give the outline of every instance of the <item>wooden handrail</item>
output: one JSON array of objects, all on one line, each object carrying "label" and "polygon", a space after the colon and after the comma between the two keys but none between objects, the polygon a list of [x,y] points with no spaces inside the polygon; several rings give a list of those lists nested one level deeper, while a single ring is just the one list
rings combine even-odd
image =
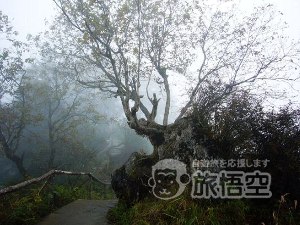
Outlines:
[{"label": "wooden handrail", "polygon": [[37,178],[34,178],[20,183],[15,185],[4,188],[0,190],[0,196],[5,194],[13,192],[30,185],[38,183],[52,176],[57,174],[74,175],[86,175],[88,176],[93,180],[99,183],[105,184],[106,185],[110,185],[110,183],[108,182],[103,181],[95,177],[92,173],[82,172],[76,172],[57,170],[52,170],[48,172]]}]

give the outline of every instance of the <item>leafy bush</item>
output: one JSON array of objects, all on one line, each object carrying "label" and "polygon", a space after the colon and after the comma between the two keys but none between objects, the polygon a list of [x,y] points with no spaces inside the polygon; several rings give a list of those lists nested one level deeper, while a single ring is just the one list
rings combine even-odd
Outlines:
[{"label": "leafy bush", "polygon": [[[250,161],[257,159],[264,160],[270,160],[266,168],[260,167],[260,171],[271,173],[271,185],[272,199],[246,199],[234,200],[210,199],[192,200],[187,196],[183,196],[173,201],[145,200],[128,209],[124,205],[120,204],[109,213],[109,219],[119,225],[131,224],[153,224],[157,225],[172,224],[205,224],[209,225],[244,224],[272,224],[276,225],[283,224],[299,224],[300,218],[300,212],[298,204],[300,200],[300,128],[299,124],[300,118],[300,110],[294,110],[289,105],[277,111],[265,111],[260,102],[243,93],[242,95],[236,95],[230,102],[215,109],[214,113],[210,114],[195,105],[194,110],[190,115],[194,120],[197,137],[208,150],[210,155],[215,158],[232,159],[244,158]],[[256,168],[244,168],[245,172],[252,172]]]},{"label": "leafy bush", "polygon": [[172,201],[152,200],[148,199],[138,203],[129,209],[121,203],[109,212],[109,218],[114,224],[121,225],[143,225],[149,224],[165,225],[170,224],[179,225],[202,224],[215,225],[219,224],[224,225],[228,224],[232,225],[237,224],[246,224],[246,215],[248,208],[244,202],[240,200],[225,201],[212,203],[208,200],[194,201],[185,197],[181,197]]},{"label": "leafy bush", "polygon": [[128,208],[125,204],[119,203],[116,207],[109,211],[108,217],[113,224],[118,225],[166,225],[170,224],[177,225],[233,225],[247,224],[249,225],[266,224],[272,224],[276,225],[285,224],[295,225],[299,224],[300,218],[300,211],[296,203],[289,200],[282,196],[273,207],[268,207],[268,205],[258,204],[248,199],[226,200],[209,200],[205,199],[197,200],[193,200],[185,196],[183,196],[174,200],[166,201],[155,199],[146,199],[136,204],[132,208]]}]

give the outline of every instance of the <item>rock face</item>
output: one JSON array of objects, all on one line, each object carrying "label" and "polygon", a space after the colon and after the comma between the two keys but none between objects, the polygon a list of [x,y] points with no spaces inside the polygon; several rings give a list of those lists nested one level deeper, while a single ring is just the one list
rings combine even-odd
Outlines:
[{"label": "rock face", "polygon": [[151,176],[151,171],[152,167],[157,161],[151,156],[145,156],[138,153],[133,153],[123,166],[115,171],[112,175],[112,180],[111,185],[116,194],[117,198],[122,202],[129,206],[130,206],[142,199],[148,196],[151,190],[148,184],[148,180]]},{"label": "rock face", "polygon": [[179,121],[171,126],[167,127],[165,134],[164,133],[165,142],[161,145],[157,147],[157,152],[159,160],[169,158],[176,159],[186,164],[189,170],[193,169],[192,168],[192,163],[194,159],[202,159],[208,157],[207,149],[203,146],[197,135],[197,131],[195,122],[190,119],[184,118]]},{"label": "rock face", "polygon": [[[131,156],[123,166],[115,171],[112,176],[112,187],[119,199],[128,205],[132,205],[145,197],[149,197],[152,195],[150,186],[148,185],[148,181],[151,176],[152,165],[153,167],[158,161],[169,158],[179,160],[187,165],[187,170],[189,173],[193,173],[192,163],[194,159],[199,159],[208,158],[208,153],[206,148],[202,144],[202,142],[197,133],[197,124],[189,118],[184,118],[175,123],[166,127],[163,137],[163,141],[160,145],[154,146],[154,151],[152,155],[148,156],[143,156],[137,153],[133,153]],[[158,143],[156,142],[152,140],[152,143]]]}]

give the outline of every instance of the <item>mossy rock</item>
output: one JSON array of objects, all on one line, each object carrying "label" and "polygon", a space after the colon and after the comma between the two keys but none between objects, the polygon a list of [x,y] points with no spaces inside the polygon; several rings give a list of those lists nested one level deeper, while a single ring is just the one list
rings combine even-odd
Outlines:
[{"label": "mossy rock", "polygon": [[156,163],[157,159],[153,155],[149,156],[145,155],[142,155],[138,153],[133,153],[124,165],[120,168],[115,171],[112,175],[112,187],[115,192],[118,199],[122,202],[129,206],[130,206],[150,195],[149,194],[151,189],[148,185],[148,180],[151,176],[151,172],[152,166]]}]

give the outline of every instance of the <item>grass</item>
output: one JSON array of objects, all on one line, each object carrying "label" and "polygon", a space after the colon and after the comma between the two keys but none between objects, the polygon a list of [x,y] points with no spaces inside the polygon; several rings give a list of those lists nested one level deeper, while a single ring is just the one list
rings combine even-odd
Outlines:
[{"label": "grass", "polygon": [[168,201],[153,199],[146,199],[129,208],[125,204],[120,203],[113,209],[109,212],[108,217],[112,224],[119,225],[166,225],[170,224],[175,225],[232,225],[241,225],[247,224],[251,225],[282,224],[289,224],[293,225],[300,224],[300,212],[293,202],[282,202],[282,200],[276,201],[272,206],[270,203],[253,201],[248,199],[228,200],[204,200],[206,199],[194,200],[184,196],[174,200]]},{"label": "grass", "polygon": [[109,212],[109,218],[114,224],[121,225],[144,225],[148,224],[165,225],[169,224],[178,225],[205,224],[217,225],[230,224],[246,224],[246,214],[248,209],[245,203],[241,200],[225,201],[217,203],[213,203],[208,200],[198,201],[186,200],[183,196],[182,198],[178,198],[172,201],[167,201],[151,199],[145,200],[139,203],[135,204],[132,208],[128,209],[124,204],[119,204]]}]

